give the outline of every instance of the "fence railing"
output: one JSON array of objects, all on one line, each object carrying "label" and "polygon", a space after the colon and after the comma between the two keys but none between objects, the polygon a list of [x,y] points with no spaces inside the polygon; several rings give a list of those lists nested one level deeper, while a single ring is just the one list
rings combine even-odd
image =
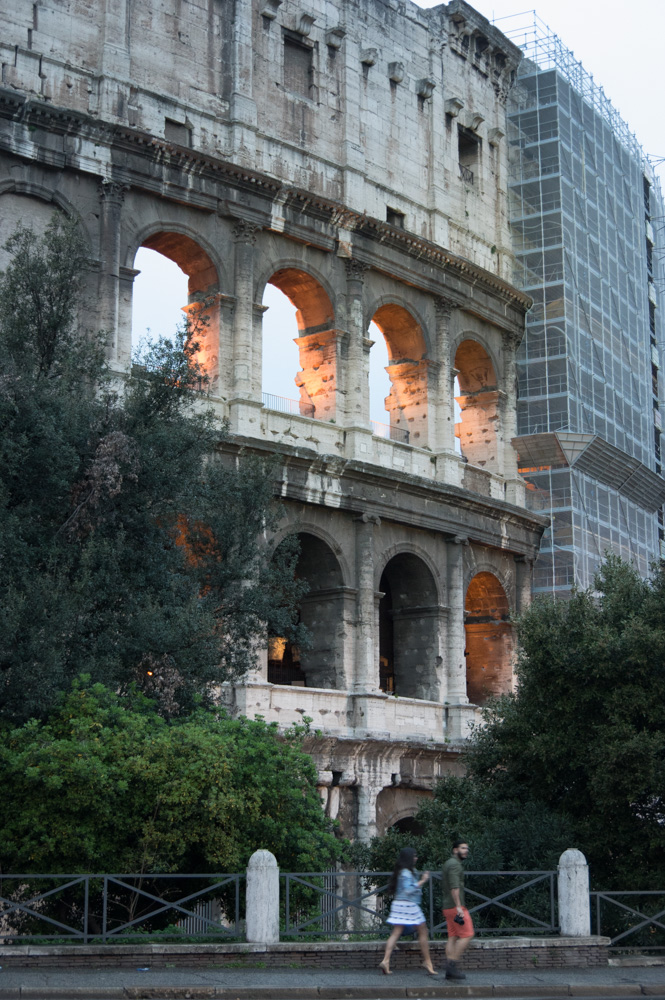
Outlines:
[{"label": "fence railing", "polygon": [[[389,899],[386,895],[390,872],[281,873],[283,938],[374,937],[387,935],[390,929],[385,923],[389,908]],[[558,931],[556,907],[556,871],[498,872],[467,872],[465,889],[467,905],[473,917],[476,934],[552,934]],[[432,939],[445,934],[445,923],[441,917],[441,875],[434,872],[424,887],[422,906]]]},{"label": "fence railing", "polygon": [[262,403],[265,408],[275,410],[282,413],[291,414],[314,418],[315,414],[315,406],[301,401],[266,393],[262,393]]},{"label": "fence railing", "polygon": [[[182,874],[144,875],[100,874],[70,875],[16,874],[0,876],[0,942],[49,941],[105,942],[129,938],[134,941],[146,936],[181,939],[185,937],[222,939],[239,937],[241,933],[241,891],[245,878],[244,874]],[[207,906],[215,900],[215,907]]]},{"label": "fence railing", "polygon": [[634,947],[661,951],[665,951],[665,890],[639,891],[641,890],[607,892],[595,891],[590,893],[592,922],[596,934],[610,937],[610,947]]},{"label": "fence railing", "polygon": [[371,422],[374,436],[381,437],[393,441],[408,444],[410,436],[409,430],[372,420]]}]

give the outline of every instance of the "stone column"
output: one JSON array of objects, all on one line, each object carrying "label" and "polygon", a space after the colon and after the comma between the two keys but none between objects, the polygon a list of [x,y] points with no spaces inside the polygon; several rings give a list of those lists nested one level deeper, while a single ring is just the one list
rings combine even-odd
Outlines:
[{"label": "stone column", "polygon": [[276,859],[272,853],[266,850],[256,850],[250,858],[247,866],[246,901],[246,938],[248,943],[273,944],[279,942],[279,870]]},{"label": "stone column", "polygon": [[532,579],[533,569],[533,561],[528,559],[524,556],[515,556],[516,584],[516,610],[518,614],[522,614],[528,607],[531,602]]},{"label": "stone column", "polygon": [[356,610],[355,670],[353,680],[353,691],[357,693],[374,692],[379,689],[379,676],[378,649],[375,642],[376,628],[376,604],[374,585],[374,526],[380,526],[380,518],[365,513],[355,520],[356,531],[355,540],[357,603]]},{"label": "stone column", "polygon": [[[254,340],[254,249],[256,242],[256,232],[262,228],[258,223],[243,220],[239,220],[232,229],[235,243],[235,257],[234,280],[235,304],[233,344],[232,398],[237,399],[254,399],[256,392],[253,388]],[[259,352],[256,361],[261,361]]]},{"label": "stone column", "polygon": [[499,470],[506,480],[514,480],[518,478],[517,463],[517,455],[511,443],[517,432],[517,380],[516,353],[519,343],[520,336],[506,333],[503,338],[504,360],[501,387],[502,391],[499,406],[499,415],[500,419],[497,437],[499,449]]},{"label": "stone column", "polygon": [[253,63],[254,57],[252,31],[252,0],[234,0],[233,6],[232,51],[232,69],[231,120],[234,125],[236,134],[234,148],[251,154],[252,150],[246,148],[249,137],[242,125],[256,125],[257,117],[256,103],[253,98]]},{"label": "stone column", "polygon": [[430,360],[424,359],[419,361],[407,361],[390,363],[386,370],[389,376],[392,388],[386,403],[387,408],[390,413],[390,425],[408,432],[408,444],[423,447],[429,444],[429,422],[428,389]]},{"label": "stone column", "polygon": [[455,302],[439,296],[435,301],[435,316],[436,360],[438,364],[436,387],[433,394],[431,409],[435,411],[430,445],[435,452],[455,453],[454,440],[455,421],[454,408],[454,360],[451,356],[451,340],[450,333],[451,317]]},{"label": "stone column", "polygon": [[448,663],[447,676],[448,686],[447,701],[451,706],[468,704],[466,685],[466,667],[465,652],[466,638],[464,620],[465,593],[464,586],[464,547],[469,544],[468,537],[456,536],[447,543],[447,579],[449,614],[448,619],[448,631],[447,654]]},{"label": "stone column", "polygon": [[345,333],[336,328],[295,338],[295,342],[299,348],[299,359],[302,370],[296,375],[296,384],[300,389],[301,403],[307,406],[314,406],[314,414],[309,414],[320,420],[338,419],[338,397],[340,401],[339,411],[343,409],[340,381],[341,367],[341,349]]},{"label": "stone column", "polygon": [[120,330],[118,321],[119,317],[120,246],[121,213],[125,192],[130,189],[128,185],[110,180],[103,180],[98,189],[100,204],[100,233],[99,252],[100,268],[98,286],[98,327],[108,335],[107,356],[110,362],[118,366],[120,358],[127,358],[131,353],[131,328]]},{"label": "stone column", "polygon": [[363,292],[364,276],[369,266],[356,259],[346,260],[347,287],[346,308],[349,341],[346,377],[346,425],[366,427],[369,422],[369,374],[367,354],[369,342],[365,335],[363,311]]},{"label": "stone column", "polygon": [[377,835],[376,803],[381,787],[377,787],[369,781],[369,775],[361,775],[362,784],[357,787],[357,802],[358,806],[357,823],[357,839],[362,843],[367,843]]},{"label": "stone column", "polygon": [[189,337],[199,345],[196,359],[209,379],[207,390],[214,394],[218,394],[220,370],[219,366],[220,348],[221,302],[222,295],[216,294],[207,297],[200,301],[193,302],[183,308],[187,316]]},{"label": "stone column", "polygon": [[558,868],[558,896],[560,931],[562,936],[587,937],[591,934],[590,913],[589,880],[588,866],[584,854],[576,849],[568,849],[560,856]]}]

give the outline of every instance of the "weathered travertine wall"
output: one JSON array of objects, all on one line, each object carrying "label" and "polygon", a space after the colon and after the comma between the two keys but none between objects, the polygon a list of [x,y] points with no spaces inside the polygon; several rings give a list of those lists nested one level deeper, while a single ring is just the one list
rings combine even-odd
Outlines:
[{"label": "weathered travertine wall", "polygon": [[[291,649],[283,637],[270,637],[248,681],[224,692],[231,708],[288,724],[309,716],[323,735],[310,738],[326,808],[346,832],[366,838],[409,816],[441,775],[457,768],[461,744],[485,694],[512,687],[511,613],[528,601],[531,568],[545,521],[526,510],[511,440],[515,433],[515,357],[529,300],[512,286],[505,212],[507,160],[504,104],[520,53],[462,0],[425,11],[410,3],[371,0],[255,1],[113,0],[91,5],[76,0],[17,1],[5,16],[0,44],[0,236],[6,237],[19,220],[43,229],[53,209],[79,218],[91,250],[83,323],[107,332],[109,363],[121,379],[130,362],[132,293],[137,249],[147,246],[174,260],[189,275],[189,315],[208,317],[200,354],[211,380],[210,403],[233,431],[227,445],[281,455],[284,521],[267,554],[290,532],[301,536],[300,572],[311,587],[301,609],[314,641],[310,650]],[[263,292],[268,282],[281,289],[298,308],[300,366],[290,412],[279,412],[261,393]],[[368,419],[369,327],[373,319],[386,340],[390,361],[390,425],[381,437]],[[456,391],[463,409],[456,451],[454,405]]]}]

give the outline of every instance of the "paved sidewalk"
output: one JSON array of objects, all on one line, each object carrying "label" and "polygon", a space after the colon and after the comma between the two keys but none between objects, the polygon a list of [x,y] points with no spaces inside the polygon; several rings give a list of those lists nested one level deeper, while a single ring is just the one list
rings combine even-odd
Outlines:
[{"label": "paved sidewalk", "polygon": [[470,971],[465,982],[458,984],[431,977],[419,969],[396,972],[390,977],[381,976],[378,970],[346,970],[230,968],[162,969],[143,971],[128,969],[84,969],[68,971],[31,968],[4,968],[0,973],[0,1000],[176,1000],[202,1000],[207,997],[229,1000],[394,1000],[401,998],[470,997],[536,998],[570,996],[577,997],[665,997],[665,965],[649,965],[575,969],[519,970],[508,972]]}]

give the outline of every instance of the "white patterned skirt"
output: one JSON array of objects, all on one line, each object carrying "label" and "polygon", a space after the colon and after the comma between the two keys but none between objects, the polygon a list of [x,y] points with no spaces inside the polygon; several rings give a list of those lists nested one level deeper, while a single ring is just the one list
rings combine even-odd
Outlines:
[{"label": "white patterned skirt", "polygon": [[393,900],[391,906],[389,915],[386,922],[393,925],[412,926],[416,926],[425,922],[425,917],[419,905],[405,900]]}]

